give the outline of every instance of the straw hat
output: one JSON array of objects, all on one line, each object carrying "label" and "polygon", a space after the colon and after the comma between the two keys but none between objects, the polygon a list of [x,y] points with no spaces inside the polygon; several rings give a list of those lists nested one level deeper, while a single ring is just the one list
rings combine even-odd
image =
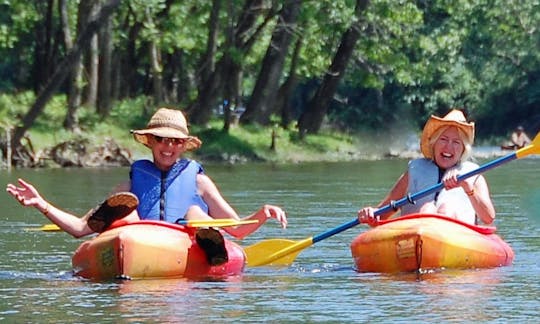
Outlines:
[{"label": "straw hat", "polygon": [[164,108],[159,108],[151,118],[145,129],[137,130],[131,130],[136,141],[137,141],[149,147],[149,135],[153,135],[166,138],[180,138],[187,139],[185,146],[187,150],[193,150],[199,148],[202,143],[197,137],[191,136],[189,134],[186,118],[183,113],[179,110]]},{"label": "straw hat", "polygon": [[430,142],[431,138],[436,131],[442,127],[447,126],[454,126],[463,131],[466,135],[468,139],[470,144],[472,144],[474,140],[474,122],[467,122],[465,117],[462,111],[455,109],[453,109],[445,116],[441,118],[432,115],[425,125],[422,133],[420,145],[422,153],[427,158],[432,159],[432,151],[430,146]]}]

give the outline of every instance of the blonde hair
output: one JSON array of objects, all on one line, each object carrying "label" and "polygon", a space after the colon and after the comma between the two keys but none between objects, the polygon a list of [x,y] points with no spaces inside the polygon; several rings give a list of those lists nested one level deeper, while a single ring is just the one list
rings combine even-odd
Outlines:
[{"label": "blonde hair", "polygon": [[443,126],[434,131],[429,141],[429,146],[432,156],[434,156],[433,150],[434,144],[439,138],[443,132],[447,130],[448,128],[453,127],[457,128],[459,137],[463,143],[463,152],[460,158],[460,162],[466,161],[471,157],[472,153],[472,145],[473,143],[469,141],[469,138],[465,132],[459,127],[449,125],[447,126]]}]

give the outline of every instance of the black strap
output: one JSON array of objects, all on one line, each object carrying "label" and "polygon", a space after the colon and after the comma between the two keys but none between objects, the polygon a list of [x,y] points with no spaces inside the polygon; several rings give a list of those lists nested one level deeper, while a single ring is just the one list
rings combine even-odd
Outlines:
[{"label": "black strap", "polygon": [[163,221],[165,220],[165,198],[166,186],[166,182],[167,172],[161,171],[161,179],[160,198],[160,220]]},{"label": "black strap", "polygon": [[[438,170],[438,179],[437,183],[441,183],[441,181],[443,177],[446,170],[439,167]],[[434,201],[436,203],[438,199],[438,197],[440,193],[440,191],[435,192]]]}]

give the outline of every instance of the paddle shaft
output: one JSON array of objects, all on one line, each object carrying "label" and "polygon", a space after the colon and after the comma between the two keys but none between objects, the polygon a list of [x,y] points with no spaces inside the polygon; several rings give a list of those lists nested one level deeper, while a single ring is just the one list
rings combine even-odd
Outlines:
[{"label": "paddle shaft", "polygon": [[[396,209],[409,203],[414,203],[418,199],[438,191],[444,188],[444,184],[442,182],[414,194],[409,195],[380,208],[373,214],[376,216],[381,215]],[[518,158],[517,153],[513,153],[494,160],[483,165],[478,168],[457,177],[458,181],[460,181],[484,172],[508,162],[509,162]],[[353,220],[335,228],[322,233],[313,237],[312,240],[315,243],[351,228],[359,224],[358,218]]]},{"label": "paddle shaft", "polygon": [[[231,227],[248,224],[258,223],[258,220],[245,220],[223,219],[213,219],[211,220],[180,220],[176,222],[176,224],[189,227]],[[62,230],[58,225],[54,224],[47,224],[37,228],[30,228],[27,230],[36,230],[48,232],[56,231],[60,231]]]}]

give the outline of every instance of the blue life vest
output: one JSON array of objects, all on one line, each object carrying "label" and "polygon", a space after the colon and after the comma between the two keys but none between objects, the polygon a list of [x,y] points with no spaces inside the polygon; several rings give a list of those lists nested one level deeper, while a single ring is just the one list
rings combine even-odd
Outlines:
[{"label": "blue life vest", "polygon": [[189,208],[195,205],[199,206],[204,212],[208,213],[208,207],[201,197],[198,193],[196,177],[200,173],[204,173],[202,166],[197,162],[187,159],[181,159],[175,163],[171,169],[167,172],[163,172],[156,167],[154,163],[148,160],[138,160],[132,164],[130,173],[131,185],[131,191],[139,198],[139,204],[137,210],[140,218],[150,220],[163,220],[172,223],[184,218]]},{"label": "blue life vest", "polygon": [[[433,161],[425,158],[410,160],[408,166],[408,193],[414,194],[438,183],[439,181],[439,169]],[[401,207],[401,215],[404,215],[413,213],[417,213],[424,204],[435,200],[435,193],[432,193],[416,200],[414,204],[406,204]]]}]

